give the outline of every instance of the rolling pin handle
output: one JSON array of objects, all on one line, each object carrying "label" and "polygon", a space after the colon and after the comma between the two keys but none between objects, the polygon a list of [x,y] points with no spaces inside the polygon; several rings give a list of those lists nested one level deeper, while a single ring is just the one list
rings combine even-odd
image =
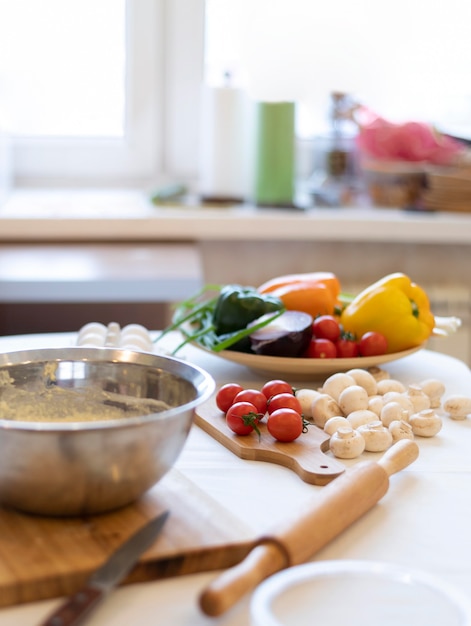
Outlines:
[{"label": "rolling pin handle", "polygon": [[289,555],[283,544],[274,538],[268,537],[259,541],[245,559],[233,567],[227,570],[207,587],[200,596],[200,606],[203,612],[209,616],[215,617],[223,613],[230,608],[243,596],[254,589],[258,584],[271,575],[290,565]]},{"label": "rolling pin handle", "polygon": [[378,463],[386,472],[388,476],[389,476],[400,471],[408,466],[418,458],[419,454],[419,447],[415,441],[404,439],[397,442],[388,450],[384,454]]},{"label": "rolling pin handle", "polygon": [[[304,562],[366,512],[385,495],[389,486],[389,476],[407,467],[418,457],[419,449],[416,443],[410,440],[401,440],[393,445],[383,456],[380,461],[361,463],[328,485],[294,521],[290,521],[276,531],[273,536],[262,538],[243,561],[225,572],[205,589],[200,596],[200,605],[203,612],[210,616],[219,615],[234,605],[242,596],[251,591],[267,577],[286,567]],[[308,534],[313,529],[317,529],[315,533]],[[310,536],[310,540],[306,542],[306,536]]]}]

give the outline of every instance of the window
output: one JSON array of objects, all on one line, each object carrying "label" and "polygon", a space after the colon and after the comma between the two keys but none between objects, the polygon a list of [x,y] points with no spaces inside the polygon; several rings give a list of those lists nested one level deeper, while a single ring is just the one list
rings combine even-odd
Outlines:
[{"label": "window", "polygon": [[308,0],[207,0],[207,17],[206,74],[209,80],[217,81],[227,69],[259,99],[282,98],[300,101],[299,134],[308,135],[325,130],[330,91],[346,91],[383,116],[395,120],[415,119],[448,126],[471,126],[471,88],[468,78],[471,55],[468,32],[471,21],[471,3],[460,0],[396,0],[392,2],[381,0],[338,0],[334,2]]},{"label": "window", "polygon": [[[218,82],[227,70],[257,98],[275,92],[298,101],[298,134],[306,138],[325,131],[330,90],[346,90],[386,117],[394,119],[415,118],[448,127],[471,128],[471,88],[466,76],[471,60],[467,29],[471,19],[471,3],[455,0],[397,0],[393,3],[379,0],[339,0],[335,3],[317,0],[40,0],[0,0],[0,112],[9,109],[15,128],[13,159],[17,185],[42,185],[141,186],[163,180],[193,180],[197,172],[199,95],[202,81]],[[28,74],[36,81],[29,89],[18,78]],[[85,98],[77,110],[75,87]],[[46,104],[46,96],[52,98],[54,108]]]},{"label": "window", "polygon": [[171,166],[185,173],[192,171],[197,113],[194,106],[194,97],[201,79],[203,28],[203,0],[108,0],[0,0],[0,109],[9,120],[13,135],[13,161],[16,184],[23,185],[141,185],[157,179]]},{"label": "window", "polygon": [[120,138],[124,137],[126,37],[125,0],[81,0],[77,2],[64,2],[60,0],[45,0],[40,3],[29,0],[0,3],[0,70],[3,86],[3,104],[15,134],[21,137],[87,137]]}]

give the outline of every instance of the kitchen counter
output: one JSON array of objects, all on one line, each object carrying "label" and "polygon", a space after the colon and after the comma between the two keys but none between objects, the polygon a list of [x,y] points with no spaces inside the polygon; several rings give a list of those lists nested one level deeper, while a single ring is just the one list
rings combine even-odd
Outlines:
[{"label": "kitchen counter", "polygon": [[201,241],[242,240],[280,241],[387,242],[437,244],[471,244],[471,214],[424,213],[382,208],[335,208],[285,209],[256,208],[252,206],[210,207],[154,206],[140,191],[50,191],[32,190],[14,192],[0,210],[0,241],[7,242],[74,241]]},{"label": "kitchen counter", "polygon": [[[313,557],[314,561],[338,559],[361,559],[385,561],[434,574],[468,596],[471,583],[471,550],[468,540],[471,503],[468,496],[471,467],[469,451],[471,446],[471,418],[459,422],[444,418],[442,431],[435,438],[418,440],[420,457],[409,467],[391,477],[389,491],[376,506]],[[239,459],[195,425],[176,468],[239,520],[261,535],[305,503],[307,499],[317,498],[324,488],[305,483],[289,469],[277,465]],[[111,594],[87,622],[91,626],[128,626],[131,622],[137,626],[147,626],[151,623],[176,626],[249,626],[249,597],[245,598],[226,614],[218,618],[207,618],[198,609],[198,596],[217,573],[209,572],[122,587]],[[469,395],[471,376],[469,369],[460,361],[431,351],[421,351],[383,367],[394,377],[407,384],[429,378],[439,378],[446,384],[447,394],[458,393]],[[221,383],[231,381],[253,386],[262,384],[267,378],[188,345],[181,355],[204,367]],[[40,623],[58,604],[58,598],[0,610],[0,623],[4,626],[21,626]],[[0,339],[0,351],[71,345],[75,340],[75,333],[8,337]],[[362,460],[377,460],[379,455],[371,453],[361,456]],[[176,337],[168,337],[169,345],[175,345]],[[371,598],[371,612],[375,603],[374,593]],[[346,466],[354,465],[357,461],[345,461]],[[314,388],[322,381],[313,381]]]},{"label": "kitchen counter", "polygon": [[[0,259],[4,284],[0,284],[0,301],[21,297],[21,302],[32,301],[32,293],[41,294],[46,302],[57,296],[57,267],[67,283],[64,259],[75,258],[76,266],[68,278],[83,282],[84,268],[106,267],[99,278],[116,276],[115,260],[122,245],[130,262],[124,274],[136,282],[135,289],[152,274],[158,273],[160,281],[174,286],[170,300],[179,300],[194,294],[196,285],[237,283],[255,286],[279,274],[327,269],[338,275],[345,291],[355,292],[381,277],[395,271],[403,271],[428,290],[436,315],[455,315],[463,318],[463,329],[452,354],[469,361],[470,342],[468,332],[471,303],[469,272],[471,265],[471,214],[415,212],[383,208],[355,208],[271,209],[248,206],[217,207],[202,206],[154,206],[143,192],[134,190],[25,190],[14,192],[0,210]],[[88,277],[85,285],[75,284],[83,302],[100,290],[96,276]],[[123,277],[111,289],[125,300],[131,296],[122,287]],[[145,301],[164,290],[140,289],[138,296]],[[188,252],[176,262],[172,261],[183,244]],[[175,254],[167,254],[168,246],[175,247]],[[182,290],[175,281],[175,271],[182,285]],[[44,262],[34,264],[31,259],[36,258]]]}]

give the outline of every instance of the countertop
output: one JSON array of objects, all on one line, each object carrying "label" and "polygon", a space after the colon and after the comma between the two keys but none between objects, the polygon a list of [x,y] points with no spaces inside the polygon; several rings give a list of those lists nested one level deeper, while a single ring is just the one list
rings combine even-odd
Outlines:
[{"label": "countertop", "polygon": [[[435,438],[417,440],[421,455],[411,466],[391,477],[389,490],[377,505],[316,555],[312,560],[353,559],[379,560],[426,571],[468,595],[471,585],[471,548],[468,541],[471,504],[468,494],[471,475],[471,417],[459,422],[444,417],[443,428]],[[267,463],[241,460],[195,426],[177,463],[178,469],[235,516],[263,535],[269,527],[285,520],[287,511],[293,512],[310,498],[316,498],[324,488],[306,484],[287,468]],[[218,618],[207,618],[198,607],[198,595],[217,574],[212,572],[123,587],[112,593],[89,620],[90,626],[118,626],[159,624],[177,626],[250,626],[248,596],[226,614]],[[453,358],[430,351],[424,350],[382,367],[405,384],[438,377],[446,384],[446,394],[459,393],[470,395],[471,373],[465,364]],[[197,363],[213,374],[219,384],[232,380],[248,386],[261,385],[268,378],[188,345],[181,356]],[[49,600],[0,610],[0,623],[4,626],[21,626],[40,623],[60,601]],[[75,333],[5,337],[0,339],[0,350],[72,345],[76,338]],[[363,460],[376,460],[378,455],[370,452]],[[168,340],[172,346],[179,338],[170,336]],[[312,381],[314,389],[322,381]],[[373,612],[375,599],[371,597]]]},{"label": "countertop", "polygon": [[0,242],[83,241],[209,241],[213,240],[318,241],[359,242],[363,241],[440,244],[471,244],[471,214],[418,212],[386,208],[354,207],[294,209],[258,208],[249,205],[229,206],[180,206],[176,205],[154,206],[142,190],[122,190],[42,190],[14,191],[0,209]]}]

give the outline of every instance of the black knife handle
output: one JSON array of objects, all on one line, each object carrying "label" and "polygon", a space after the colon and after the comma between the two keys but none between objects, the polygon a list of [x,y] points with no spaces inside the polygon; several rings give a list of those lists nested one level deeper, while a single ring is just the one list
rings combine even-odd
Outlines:
[{"label": "black knife handle", "polygon": [[97,604],[102,600],[104,595],[103,591],[95,587],[90,586],[86,586],[71,596],[40,625],[43,626],[75,626],[80,623]]}]

